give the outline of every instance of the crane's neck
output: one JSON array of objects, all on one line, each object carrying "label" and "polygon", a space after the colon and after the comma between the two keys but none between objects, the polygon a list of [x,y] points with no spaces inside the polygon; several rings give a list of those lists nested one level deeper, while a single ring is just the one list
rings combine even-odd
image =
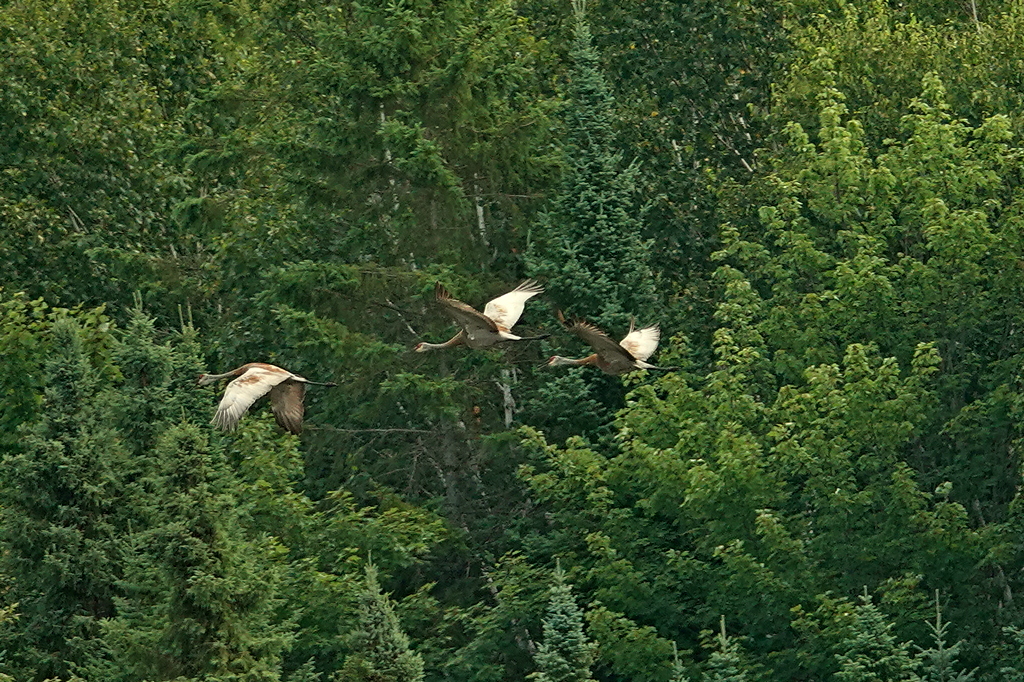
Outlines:
[{"label": "crane's neck", "polygon": [[237,369],[221,374],[205,374],[201,375],[198,381],[199,386],[205,386],[230,377],[235,377],[240,373],[238,369]]},{"label": "crane's neck", "polygon": [[422,342],[417,345],[415,349],[416,352],[424,352],[432,350],[444,349],[454,347],[465,343],[465,333],[461,331],[444,343],[437,344],[426,342]]},{"label": "crane's neck", "polygon": [[573,359],[560,356],[553,356],[548,362],[549,365],[554,366],[584,366],[591,365],[596,366],[598,361],[598,357],[596,353],[586,357],[577,359]]}]

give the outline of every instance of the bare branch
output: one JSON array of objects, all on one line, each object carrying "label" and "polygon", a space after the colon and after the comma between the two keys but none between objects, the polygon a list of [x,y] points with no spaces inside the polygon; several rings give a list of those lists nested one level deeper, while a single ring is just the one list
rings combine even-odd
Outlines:
[{"label": "bare branch", "polygon": [[351,429],[340,428],[326,425],[320,426],[310,426],[305,427],[308,430],[316,431],[321,430],[335,432],[356,434],[361,433],[417,433],[424,434],[435,433],[431,430],[423,429],[397,428],[383,428]]},{"label": "bare branch", "polygon": [[374,302],[374,304],[394,311],[398,314],[406,328],[414,337],[418,338],[421,336],[411,325],[406,318],[403,311],[392,303],[389,299],[385,299],[386,304]]}]

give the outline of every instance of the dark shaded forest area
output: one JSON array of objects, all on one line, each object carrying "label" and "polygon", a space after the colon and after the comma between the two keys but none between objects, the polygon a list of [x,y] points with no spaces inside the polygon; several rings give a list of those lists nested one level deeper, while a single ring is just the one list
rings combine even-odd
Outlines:
[{"label": "dark shaded forest area", "polygon": [[[1024,499],[1019,491],[1024,382],[1024,0],[868,0],[561,0],[337,0],[1,0],[0,22],[0,680],[114,682],[564,682],[1024,681]],[[301,437],[282,432],[267,406],[256,405],[229,434],[210,424],[224,385],[197,387],[200,373],[222,373],[249,362],[269,362],[334,388],[311,387]],[[456,328],[434,300],[436,282],[476,309],[530,277],[542,284],[515,331],[544,340],[414,353],[419,341],[445,342]],[[558,311],[622,337],[631,326],[661,325],[661,343],[651,363],[676,369],[607,376],[593,367],[547,366],[546,358],[590,353],[558,320]]]}]

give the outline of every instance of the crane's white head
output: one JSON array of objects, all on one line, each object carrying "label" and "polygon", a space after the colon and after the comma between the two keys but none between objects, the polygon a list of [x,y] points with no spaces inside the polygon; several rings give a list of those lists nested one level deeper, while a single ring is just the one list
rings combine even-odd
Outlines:
[{"label": "crane's white head", "polygon": [[425,352],[429,350],[427,342],[420,342],[414,347],[413,351],[420,353]]},{"label": "crane's white head", "polygon": [[575,364],[568,358],[560,356],[554,355],[549,358],[545,364],[548,366],[562,366]]},{"label": "crane's white head", "polygon": [[197,386],[202,387],[214,383],[218,380],[218,377],[212,375],[206,374],[200,374],[197,380]]}]

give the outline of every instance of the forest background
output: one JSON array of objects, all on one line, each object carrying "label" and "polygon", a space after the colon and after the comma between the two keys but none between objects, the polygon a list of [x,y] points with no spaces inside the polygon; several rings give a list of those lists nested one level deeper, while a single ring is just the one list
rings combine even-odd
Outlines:
[{"label": "forest background", "polygon": [[[0,678],[15,680],[157,681],[491,680],[714,681],[1024,680],[1024,514],[1019,453],[1024,402],[1024,3],[1019,0],[690,0],[547,1],[5,0],[0,5],[0,387]],[[336,388],[310,390],[302,438],[281,433],[261,407],[227,435],[209,425],[218,394],[194,379],[253,361],[268,361]],[[416,341],[447,339],[453,328],[431,302],[435,281],[476,307],[531,276],[548,290],[528,304],[521,328],[550,338],[496,350],[411,353]],[[619,339],[632,320],[664,330],[656,363],[681,370],[610,378],[588,368],[546,368],[545,357],[584,351],[559,328],[554,309],[595,322]]]}]

